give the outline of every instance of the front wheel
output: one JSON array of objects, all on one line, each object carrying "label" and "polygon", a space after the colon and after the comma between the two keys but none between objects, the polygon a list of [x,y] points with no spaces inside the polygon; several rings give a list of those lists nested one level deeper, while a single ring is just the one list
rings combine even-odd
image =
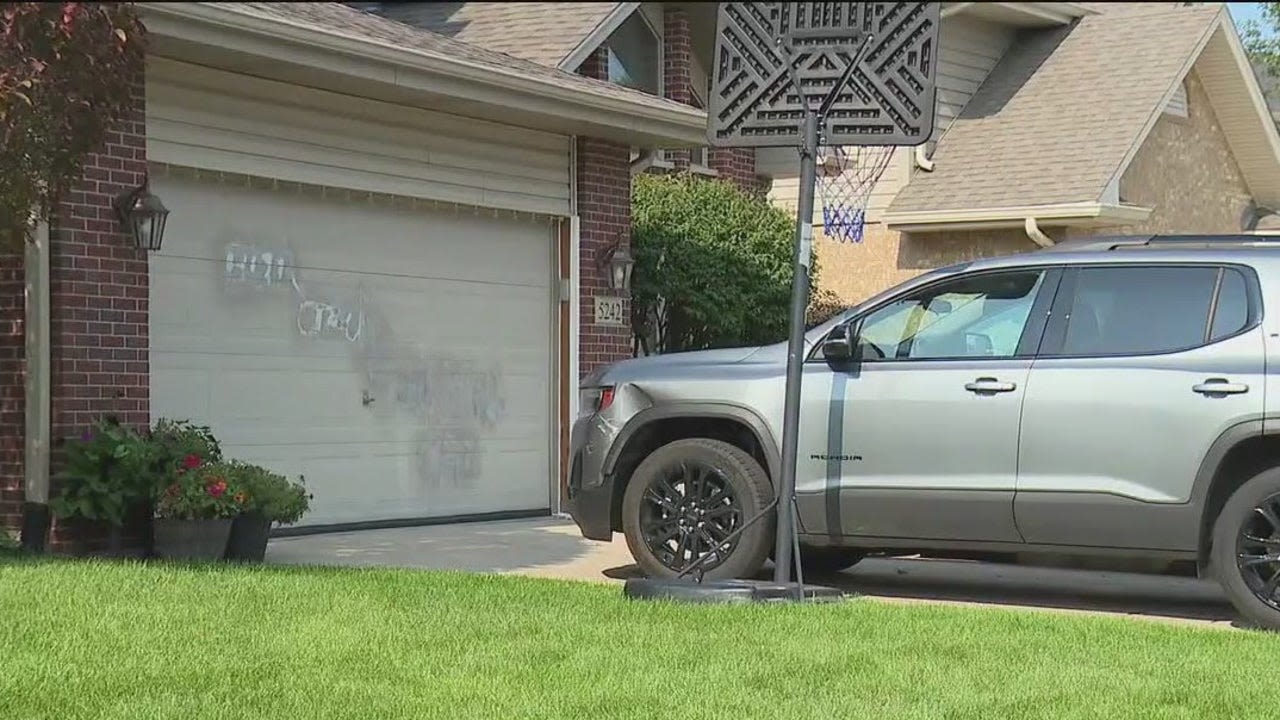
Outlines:
[{"label": "front wheel", "polygon": [[700,568],[704,578],[713,580],[751,577],[761,569],[774,537],[775,513],[771,511],[722,547],[726,540],[765,508],[773,498],[773,490],[765,471],[755,459],[738,447],[716,440],[697,438],[674,441],[656,450],[640,463],[627,486],[623,502],[623,529],[631,555],[648,577],[672,578],[707,555]]},{"label": "front wheel", "polygon": [[1231,602],[1245,618],[1260,627],[1280,631],[1280,468],[1273,468],[1257,475],[1241,486],[1227,501],[1214,523],[1211,556],[1213,569]]}]

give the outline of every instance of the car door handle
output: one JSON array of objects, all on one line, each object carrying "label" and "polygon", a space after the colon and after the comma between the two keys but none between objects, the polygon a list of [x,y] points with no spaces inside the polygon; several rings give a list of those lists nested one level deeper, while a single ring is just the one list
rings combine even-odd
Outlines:
[{"label": "car door handle", "polygon": [[979,378],[972,382],[966,383],[964,387],[968,391],[981,394],[1011,392],[1016,389],[1015,383],[999,381],[995,378],[983,377],[985,378]]},{"label": "car door handle", "polygon": [[1202,383],[1193,386],[1192,390],[1197,393],[1208,395],[1242,394],[1248,392],[1249,386],[1245,384],[1228,382],[1225,378],[1211,378]]}]

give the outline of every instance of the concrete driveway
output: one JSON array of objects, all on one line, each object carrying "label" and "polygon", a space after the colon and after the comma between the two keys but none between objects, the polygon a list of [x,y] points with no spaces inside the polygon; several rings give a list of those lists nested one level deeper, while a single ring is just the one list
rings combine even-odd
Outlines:
[{"label": "concrete driveway", "polygon": [[[1216,584],[1188,578],[987,564],[975,562],[872,558],[837,576],[821,578],[820,582],[863,596],[901,602],[937,602],[987,606],[1010,606],[1072,612],[1131,615],[1177,622],[1230,626],[1237,616]],[[272,563],[448,569],[615,583],[639,574],[620,535],[611,544],[584,540],[571,522],[556,517],[530,520],[460,524],[294,537],[273,539],[266,559]]]}]

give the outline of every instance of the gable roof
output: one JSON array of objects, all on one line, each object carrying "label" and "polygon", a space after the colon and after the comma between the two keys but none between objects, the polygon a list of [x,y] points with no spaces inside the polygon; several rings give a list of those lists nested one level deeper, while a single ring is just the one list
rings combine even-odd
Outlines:
[{"label": "gable roof", "polygon": [[[361,82],[371,88],[374,80],[395,86],[400,94],[420,91],[437,94],[467,90],[466,102],[477,107],[503,107],[509,118],[522,111],[527,117],[548,118],[565,127],[562,131],[642,144],[692,143],[705,136],[705,114],[680,103],[464,43],[334,2],[159,2],[139,5],[151,35],[174,41],[170,51],[184,52],[197,43],[228,52],[277,53],[277,46],[295,54],[289,62],[318,62],[328,71],[337,66],[357,77],[373,62],[379,70]],[[233,47],[230,35],[211,40],[213,32],[236,33]]]},{"label": "gable roof", "polygon": [[1061,29],[1026,31],[1019,36],[963,110],[942,135],[933,154],[934,171],[916,173],[890,204],[885,221],[893,224],[893,216],[922,212],[1067,204],[1101,200],[1132,149],[1139,143],[1226,12],[1219,4],[1192,5],[1131,3],[1092,7],[1102,11]]},{"label": "gable roof", "polygon": [[625,3],[605,2],[416,2],[412,3],[383,3],[379,12],[386,17],[423,28],[452,39],[504,53],[549,67],[562,67],[565,60]]},{"label": "gable roof", "polygon": [[313,28],[395,46],[412,51],[446,56],[469,61],[496,72],[514,73],[545,80],[594,94],[608,95],[643,105],[688,111],[688,106],[661,97],[543,65],[483,47],[479,47],[383,17],[363,12],[336,2],[218,2],[222,8],[306,25]]}]

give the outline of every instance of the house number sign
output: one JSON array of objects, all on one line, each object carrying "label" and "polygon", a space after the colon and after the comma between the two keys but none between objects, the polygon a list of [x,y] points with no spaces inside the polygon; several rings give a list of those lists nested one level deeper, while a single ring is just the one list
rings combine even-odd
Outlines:
[{"label": "house number sign", "polygon": [[603,325],[621,326],[625,324],[624,319],[624,306],[623,299],[619,297],[602,297],[596,296],[594,300],[594,318],[596,324]]}]

